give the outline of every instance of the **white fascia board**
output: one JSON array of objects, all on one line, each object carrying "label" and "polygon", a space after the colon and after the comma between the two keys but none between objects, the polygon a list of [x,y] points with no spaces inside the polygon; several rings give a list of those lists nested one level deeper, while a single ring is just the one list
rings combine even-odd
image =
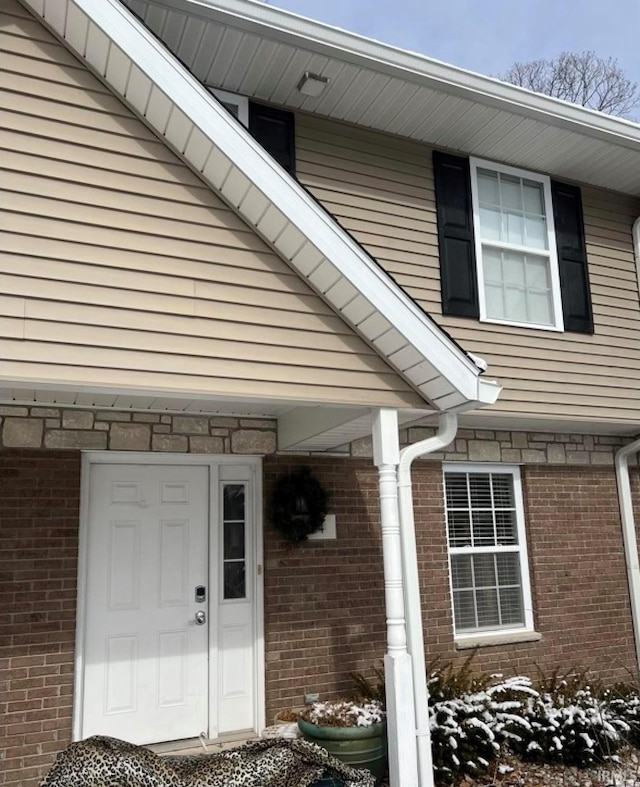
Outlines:
[{"label": "white fascia board", "polygon": [[[480,381],[481,370],[392,280],[301,186],[282,169],[250,135],[140,22],[117,0],[66,0],[81,10],[151,81],[253,184],[362,294],[405,338],[470,403],[481,406],[487,403]],[[36,11],[37,0],[21,0]],[[65,30],[55,30],[64,39]],[[112,84],[115,94],[122,95]]]},{"label": "white fascia board", "polygon": [[269,36],[295,45],[311,45],[315,51],[333,50],[332,54],[350,62],[415,83],[416,79],[437,89],[507,110],[515,110],[524,115],[558,126],[562,126],[605,141],[636,149],[640,148],[640,124],[583,107],[555,98],[541,94],[416,53],[390,45],[251,0],[159,0],[158,4],[168,8],[180,8],[189,13],[199,13],[208,18],[232,18],[237,25],[246,29],[268,28]]}]

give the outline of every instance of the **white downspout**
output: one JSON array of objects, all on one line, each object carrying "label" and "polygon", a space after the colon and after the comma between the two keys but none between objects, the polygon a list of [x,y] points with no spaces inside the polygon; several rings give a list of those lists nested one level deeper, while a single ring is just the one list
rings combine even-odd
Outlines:
[{"label": "white downspout", "polygon": [[617,450],[615,457],[615,466],[618,488],[618,492],[624,547],[631,606],[632,621],[635,643],[637,664],[640,672],[640,568],[638,556],[638,550],[628,465],[629,457],[634,453],[640,452],[640,438]]},{"label": "white downspout", "polygon": [[407,649],[412,660],[416,742],[418,762],[418,787],[434,787],[434,781],[428,706],[428,694],[423,637],[413,501],[411,481],[411,465],[416,458],[439,451],[451,443],[457,433],[457,415],[443,412],[440,416],[438,432],[434,436],[404,448],[400,453],[398,473],[399,512],[405,587],[405,606],[407,641]]},{"label": "white downspout", "polygon": [[[640,451],[640,438],[616,451],[615,464],[621,520],[631,606],[632,622],[635,642],[637,666],[640,672],[640,570],[635,523],[629,476],[628,460],[631,455]],[[640,301],[640,216],[634,223],[632,231],[634,243],[637,272],[638,296]]]}]

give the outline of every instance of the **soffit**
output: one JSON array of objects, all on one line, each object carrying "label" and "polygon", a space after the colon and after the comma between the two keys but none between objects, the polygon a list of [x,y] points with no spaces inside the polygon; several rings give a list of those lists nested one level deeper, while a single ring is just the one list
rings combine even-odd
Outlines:
[{"label": "soffit", "polygon": [[421,394],[427,404],[439,410],[463,409],[494,403],[500,390],[496,382],[480,379],[480,369],[377,265],[366,253],[296,181],[287,175],[236,120],[115,0],[102,0],[97,4],[89,0],[21,0],[131,108],[311,285],[371,346]]},{"label": "soffit", "polygon": [[[634,195],[640,195],[640,126],[562,102],[324,25],[250,0],[122,0],[202,83],[270,102],[434,145]],[[308,70],[329,77],[331,82],[319,98],[304,97],[295,87],[302,74]]]},{"label": "soffit", "polygon": [[[45,384],[36,386],[17,381],[4,383],[0,388],[0,406],[69,409],[83,409],[118,412],[215,416],[229,418],[276,419],[279,450],[318,453],[347,451],[349,443],[372,435],[373,415],[370,408],[358,407],[344,408],[321,405],[314,406],[291,400],[260,400],[178,395],[170,391],[119,390],[86,386],[79,387]],[[432,411],[408,409],[399,411],[399,423],[402,425],[435,415]]]}]

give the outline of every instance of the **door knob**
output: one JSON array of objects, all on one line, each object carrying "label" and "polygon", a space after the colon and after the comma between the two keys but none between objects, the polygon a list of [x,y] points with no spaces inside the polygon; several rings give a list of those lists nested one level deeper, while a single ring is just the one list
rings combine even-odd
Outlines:
[{"label": "door knob", "polygon": [[195,623],[198,625],[204,625],[206,622],[206,614],[204,611],[200,610],[195,613]]}]

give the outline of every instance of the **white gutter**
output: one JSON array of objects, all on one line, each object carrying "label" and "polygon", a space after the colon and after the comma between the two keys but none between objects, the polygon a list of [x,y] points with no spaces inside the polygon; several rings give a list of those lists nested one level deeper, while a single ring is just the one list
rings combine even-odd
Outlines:
[{"label": "white gutter", "polygon": [[457,415],[445,412],[440,415],[439,430],[434,436],[404,448],[400,453],[398,472],[398,495],[402,551],[404,570],[407,649],[412,659],[416,742],[418,761],[418,787],[434,787],[434,782],[428,704],[428,694],[422,624],[413,499],[411,480],[411,465],[416,458],[439,451],[451,443],[457,433]]},{"label": "white gutter", "polygon": [[618,450],[615,456],[615,466],[618,488],[618,493],[628,580],[637,665],[640,671],[640,567],[630,483],[628,462],[631,455],[640,451],[640,438],[636,440]]}]

